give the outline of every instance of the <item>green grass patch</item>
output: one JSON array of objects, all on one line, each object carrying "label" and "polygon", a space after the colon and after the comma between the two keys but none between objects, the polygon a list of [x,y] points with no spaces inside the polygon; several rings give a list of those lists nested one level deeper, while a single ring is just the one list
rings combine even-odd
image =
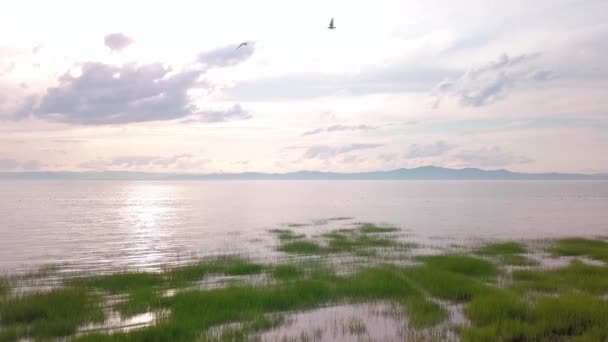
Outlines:
[{"label": "green grass patch", "polygon": [[491,256],[505,255],[522,254],[527,253],[527,247],[523,243],[517,242],[501,242],[497,243],[491,243],[484,246],[476,250],[476,254]]},{"label": "green grass patch", "polygon": [[45,293],[38,293],[25,296],[15,297],[0,302],[0,324],[2,328],[2,338],[8,340],[12,337],[19,337],[50,338],[70,335],[76,332],[77,328],[86,323],[104,320],[104,315],[100,305],[101,298],[96,295],[81,288],[64,288]]},{"label": "green grass patch", "polygon": [[490,262],[486,260],[465,255],[453,254],[451,255],[439,255],[420,257],[419,259],[425,262],[426,265],[432,268],[448,271],[468,276],[488,279],[498,275],[498,270],[496,266]]},{"label": "green grass patch", "polygon": [[549,247],[548,250],[553,256],[585,256],[597,260],[608,261],[608,242],[601,240],[578,238],[568,238],[555,241],[553,246]]},{"label": "green grass patch", "polygon": [[367,223],[362,225],[358,228],[358,231],[365,234],[382,233],[388,233],[395,232],[399,231],[399,228],[386,226],[379,226],[372,224]]},{"label": "green grass patch", "polygon": [[404,272],[406,277],[419,288],[423,289],[431,295],[437,298],[461,302],[469,301],[477,296],[488,292],[490,287],[473,278],[456,273],[440,269],[427,267],[417,267],[408,269]]},{"label": "green grass patch", "polygon": [[290,265],[280,265],[273,267],[272,274],[276,279],[285,280],[297,279],[303,276],[303,271],[301,268],[294,265]]},{"label": "green grass patch", "polygon": [[[471,314],[476,324],[465,329],[462,336],[464,341],[549,341],[582,340],[590,341],[599,336],[598,341],[602,341],[608,330],[608,302],[583,294],[568,294],[560,297],[543,297],[528,307],[507,296],[499,299],[495,298],[484,299],[483,297],[478,298],[481,302],[473,308],[469,308],[466,313]],[[491,305],[498,305],[498,309],[489,307]]]},{"label": "green grass patch", "polygon": [[114,273],[105,275],[71,279],[68,284],[81,287],[97,288],[108,292],[112,294],[123,293],[142,288],[161,286],[164,282],[163,274],[157,273],[134,272],[124,272],[120,273]]},{"label": "green grass patch", "polygon": [[232,256],[223,256],[193,264],[170,269],[166,272],[167,280],[174,286],[181,286],[191,282],[198,281],[209,275],[214,274],[234,276],[239,275],[250,275],[259,274],[264,271],[264,266],[260,264],[254,263],[246,259]]},{"label": "green grass patch", "polygon": [[162,306],[162,299],[160,291],[161,290],[149,288],[135,289],[130,293],[126,301],[120,303],[114,308],[124,317],[128,317],[143,313],[150,312]]},{"label": "green grass patch", "polygon": [[299,234],[293,231],[294,230],[280,229],[273,229],[269,231],[274,234],[281,240],[288,240],[301,239],[306,237],[306,235],[304,234]]},{"label": "green grass patch", "polygon": [[0,278],[0,298],[8,294],[10,290],[9,281],[3,278]]},{"label": "green grass patch", "polygon": [[473,323],[477,325],[487,325],[496,322],[500,322],[508,320],[518,320],[525,321],[529,319],[531,315],[529,306],[517,296],[506,291],[495,289],[474,298],[466,309],[466,313]]},{"label": "green grass patch", "polygon": [[434,326],[448,319],[448,313],[442,306],[421,296],[410,296],[403,300],[407,313],[407,317],[411,325],[416,328]]},{"label": "green grass patch", "polygon": [[582,291],[591,294],[597,294],[599,295],[608,293],[608,268],[602,266],[588,265],[574,259],[567,267],[542,271],[538,270],[522,270],[514,271],[512,275],[514,281],[513,288],[519,291],[554,292],[569,292],[573,290]]}]

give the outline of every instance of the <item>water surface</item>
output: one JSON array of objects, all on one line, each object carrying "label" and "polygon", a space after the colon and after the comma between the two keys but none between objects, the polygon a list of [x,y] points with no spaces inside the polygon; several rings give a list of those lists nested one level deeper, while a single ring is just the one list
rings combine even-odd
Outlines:
[{"label": "water surface", "polygon": [[164,264],[215,254],[244,253],[258,257],[275,258],[275,242],[268,229],[289,227],[305,233],[312,234],[360,222],[386,223],[396,225],[407,233],[407,238],[424,244],[436,241],[468,241],[472,239],[535,239],[574,235],[579,236],[608,235],[608,182],[596,181],[549,182],[527,181],[211,181],[161,182],[157,181],[0,181],[0,272],[11,272],[53,263],[66,263],[89,270],[112,270],[130,268],[154,269]]}]

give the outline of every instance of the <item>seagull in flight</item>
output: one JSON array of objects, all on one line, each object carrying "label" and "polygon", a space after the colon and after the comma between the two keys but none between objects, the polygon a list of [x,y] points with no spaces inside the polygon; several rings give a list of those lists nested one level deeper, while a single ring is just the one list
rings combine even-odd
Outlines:
[{"label": "seagull in flight", "polygon": [[337,28],[334,25],[334,18],[332,18],[329,25],[328,29],[332,30]]},{"label": "seagull in flight", "polygon": [[248,45],[248,42],[244,42],[240,44],[236,47],[236,49],[240,49],[240,48]]}]

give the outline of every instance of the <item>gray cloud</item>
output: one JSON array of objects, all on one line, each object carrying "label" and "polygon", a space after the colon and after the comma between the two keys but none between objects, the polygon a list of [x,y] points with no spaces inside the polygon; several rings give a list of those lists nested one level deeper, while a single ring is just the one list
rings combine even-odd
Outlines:
[{"label": "gray cloud", "polygon": [[238,45],[230,45],[210,51],[199,54],[198,61],[209,68],[216,67],[224,67],[233,66],[245,61],[251,57],[255,50],[255,42],[250,42],[245,46],[238,48]]},{"label": "gray cloud", "polygon": [[81,77],[75,77],[66,72],[59,80],[59,85],[48,89],[39,106],[33,114],[45,120],[88,125],[107,124],[120,124],[134,122],[169,120],[183,117],[193,113],[195,108],[190,104],[188,90],[196,85],[197,79],[201,75],[201,71],[184,71],[175,73],[158,63],[139,66],[130,64],[118,67],[92,62],[83,64]]},{"label": "gray cloud", "polygon": [[186,123],[203,122],[210,123],[214,123],[230,121],[239,120],[246,120],[251,118],[252,116],[238,104],[236,104],[228,109],[222,110],[216,110],[212,111],[200,112],[188,118],[188,119],[182,122]]},{"label": "gray cloud", "polygon": [[467,166],[476,167],[501,167],[516,164],[524,164],[533,162],[534,160],[524,156],[516,155],[501,148],[497,146],[493,146],[491,147],[486,147],[475,150],[468,150],[462,151],[455,155],[456,159],[462,162]]},{"label": "gray cloud", "polygon": [[444,141],[437,141],[436,143],[430,144],[421,145],[417,144],[411,144],[405,156],[407,158],[413,159],[418,158],[433,157],[442,155],[449,151],[454,149],[457,146],[448,144]]},{"label": "gray cloud", "polygon": [[207,162],[199,160],[190,154],[180,154],[166,157],[160,156],[141,155],[121,156],[106,160],[94,160],[86,162],[80,164],[80,168],[91,169],[131,168],[146,167],[157,167],[168,168],[172,166],[179,168],[189,168],[196,165],[201,165]]},{"label": "gray cloud", "polygon": [[113,33],[105,36],[104,39],[104,43],[110,50],[115,51],[121,51],[126,48],[133,43],[133,39],[127,36],[122,33]]},{"label": "gray cloud", "polygon": [[17,160],[13,159],[0,159],[0,170],[5,171],[10,171],[14,170],[18,168],[20,164]]},{"label": "gray cloud", "polygon": [[369,130],[376,129],[376,127],[365,125],[334,125],[324,128],[319,128],[312,130],[307,131],[302,134],[302,136],[314,135],[319,134],[325,132],[333,132],[346,131]]},{"label": "gray cloud", "polygon": [[376,148],[382,146],[381,144],[351,144],[346,146],[335,147],[324,145],[317,145],[307,148],[302,157],[302,158],[307,159],[312,159],[316,158],[321,159],[326,159],[351,152],[353,151]]},{"label": "gray cloud", "polygon": [[225,47],[200,55],[199,59],[205,68],[199,65],[191,69],[178,71],[165,67],[160,63],[137,65],[132,63],[120,66],[116,66],[95,62],[88,62],[80,65],[80,76],[74,76],[69,71],[59,77],[57,85],[49,88],[41,98],[30,97],[15,110],[10,111],[14,117],[22,118],[31,115],[49,121],[87,125],[102,125],[179,119],[198,114],[200,121],[213,122],[249,118],[250,116],[238,104],[226,111],[202,112],[193,104],[189,92],[196,88],[213,87],[199,80],[209,67],[223,67],[232,66],[244,61],[251,56],[254,50],[254,44],[239,49]]},{"label": "gray cloud", "polygon": [[510,57],[506,54],[502,54],[498,59],[480,67],[471,69],[464,73],[461,77],[454,81],[446,80],[438,83],[433,89],[431,93],[435,98],[434,107],[438,107],[443,97],[448,96],[454,97],[458,99],[462,105],[475,107],[489,104],[498,101],[506,96],[516,83],[527,81],[540,81],[549,79],[550,71],[544,70],[533,70],[537,67],[531,63],[539,55],[528,55],[524,54],[516,57]]}]

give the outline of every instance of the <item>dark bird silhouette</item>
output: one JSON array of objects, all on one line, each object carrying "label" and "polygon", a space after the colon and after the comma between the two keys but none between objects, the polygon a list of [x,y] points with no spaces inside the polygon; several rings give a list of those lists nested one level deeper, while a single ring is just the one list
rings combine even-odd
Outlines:
[{"label": "dark bird silhouette", "polygon": [[238,49],[244,46],[248,45],[248,42],[244,42],[242,43],[239,45],[238,45],[236,49]]},{"label": "dark bird silhouette", "polygon": [[332,30],[337,28],[334,25],[334,18],[332,18],[329,25],[328,29]]}]

